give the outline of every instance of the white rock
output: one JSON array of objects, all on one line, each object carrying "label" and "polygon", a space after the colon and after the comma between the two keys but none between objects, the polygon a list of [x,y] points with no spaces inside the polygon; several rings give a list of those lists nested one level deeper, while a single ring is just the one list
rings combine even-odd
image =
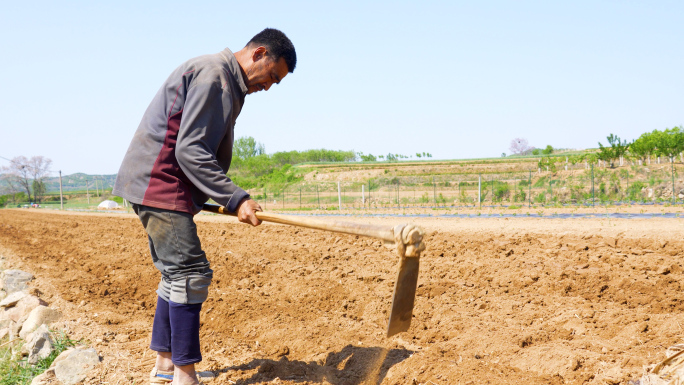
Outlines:
[{"label": "white rock", "polygon": [[8,336],[10,331],[8,327],[5,328],[1,329],[0,330],[0,340],[1,340]]},{"label": "white rock", "polygon": [[28,363],[34,365],[41,359],[47,358],[51,353],[53,349],[53,342],[46,324],[43,324],[33,332],[25,345],[24,344],[23,350],[28,356]]},{"label": "white rock", "polygon": [[3,285],[3,289],[9,294],[14,292],[28,289],[28,282],[34,278],[32,274],[19,270],[5,270],[2,275]]},{"label": "white rock", "polygon": [[33,295],[27,295],[17,302],[16,305],[8,309],[6,309],[8,318],[16,322],[23,317],[27,316],[32,310],[41,305],[43,306],[47,306],[46,302]]},{"label": "white rock", "polygon": [[0,290],[0,300],[5,300],[3,299],[7,297],[7,293],[3,290]]},{"label": "white rock", "polygon": [[0,307],[4,307],[7,308],[15,306],[19,301],[28,295],[26,292],[22,291],[18,291],[10,294],[4,299],[0,302]]},{"label": "white rock", "polygon": [[46,385],[50,384],[54,382],[55,376],[54,370],[55,369],[51,368],[44,372],[33,379],[30,385]]},{"label": "white rock", "polygon": [[74,385],[84,380],[88,371],[95,367],[99,362],[99,357],[95,349],[89,348],[91,349],[75,349],[64,359],[59,362],[55,365],[55,372],[57,379],[65,385]]},{"label": "white rock", "polygon": [[50,368],[54,368],[59,362],[64,360],[76,349],[72,347],[73,348],[69,348],[61,353],[60,354],[59,356],[55,358],[55,359],[51,365]]},{"label": "white rock", "polygon": [[44,324],[48,325],[56,321],[61,317],[61,313],[55,310],[49,308],[45,306],[39,305],[31,311],[26,320],[22,325],[19,335],[22,339],[25,339],[27,335],[37,329],[40,325]]}]

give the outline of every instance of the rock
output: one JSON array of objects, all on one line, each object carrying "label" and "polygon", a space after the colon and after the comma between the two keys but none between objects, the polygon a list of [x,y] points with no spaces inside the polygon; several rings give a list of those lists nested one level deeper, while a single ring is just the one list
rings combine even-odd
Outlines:
[{"label": "rock", "polygon": [[58,380],[62,382],[65,385],[74,385],[84,380],[88,371],[95,367],[99,362],[99,357],[95,349],[91,348],[89,349],[75,349],[69,353],[65,359],[59,361],[55,366],[55,374]]},{"label": "rock", "polygon": [[19,301],[18,301],[14,307],[7,309],[7,315],[9,319],[16,322],[20,319],[28,315],[34,309],[39,306],[47,306],[46,302],[33,295],[26,295]]},{"label": "rock", "polygon": [[61,313],[57,311],[42,305],[39,305],[30,312],[27,319],[23,323],[19,335],[23,340],[30,333],[37,329],[40,325],[44,324],[48,325],[56,321],[61,317]]},{"label": "rock", "polygon": [[21,351],[28,355],[28,363],[34,365],[41,359],[47,358],[53,350],[53,342],[46,324],[43,324],[32,333],[27,343],[23,347]]},{"label": "rock", "polygon": [[61,353],[60,354],[53,362],[50,367],[54,369],[57,364],[61,361],[65,360],[75,349],[75,348],[71,347],[73,348],[69,348]]},{"label": "rock", "polygon": [[53,368],[50,368],[44,372],[33,379],[30,385],[47,385],[53,383],[55,378],[55,373]]},{"label": "rock", "polygon": [[34,278],[32,274],[19,270],[5,270],[2,275],[3,289],[9,294],[20,291],[28,289],[28,282]]},{"label": "rock", "polygon": [[114,339],[115,341],[120,343],[127,342],[130,340],[130,336],[127,334],[117,334]]},{"label": "rock", "polygon": [[8,336],[10,331],[8,327],[5,328],[1,329],[0,330],[0,340],[1,340]]},{"label": "rock", "polygon": [[0,290],[0,301],[5,299],[7,297],[7,293],[3,290]]},{"label": "rock", "polygon": [[23,291],[19,291],[10,294],[4,299],[0,302],[0,307],[9,308],[14,306],[22,299],[26,296],[27,296],[27,293]]},{"label": "rock", "polygon": [[200,382],[212,382],[215,378],[216,377],[213,372],[207,371],[197,372],[197,376]]}]

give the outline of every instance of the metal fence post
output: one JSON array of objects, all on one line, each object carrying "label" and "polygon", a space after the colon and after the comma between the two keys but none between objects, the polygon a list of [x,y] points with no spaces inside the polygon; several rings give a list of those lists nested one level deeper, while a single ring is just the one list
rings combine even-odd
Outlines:
[{"label": "metal fence post", "polygon": [[673,204],[676,204],[675,192],[674,175],[675,170],[674,167],[674,156],[671,157],[672,173],[672,198]]},{"label": "metal fence post", "polygon": [[435,179],[433,175],[433,200],[435,204],[435,206],[437,205],[436,198],[436,188]]},{"label": "metal fence post", "polygon": [[479,207],[481,210],[481,205],[482,201],[481,196],[481,174],[479,174],[478,179],[478,199]]},{"label": "metal fence post", "polygon": [[528,208],[532,207],[531,206],[531,170],[529,170],[528,185]]},{"label": "metal fence post", "polygon": [[300,211],[302,207],[302,190],[300,185],[299,192],[299,201]]},{"label": "metal fence post", "polygon": [[62,177],[61,170],[59,170],[60,191],[60,209],[63,210],[63,198],[62,181]]},{"label": "metal fence post", "polygon": [[318,184],[316,184],[316,191],[317,195],[318,209],[322,208],[321,207],[320,204],[320,198]]},{"label": "metal fence post", "polygon": [[342,210],[341,206],[342,202],[341,197],[340,183],[338,180],[337,184],[338,194],[338,207],[340,211]]},{"label": "metal fence post", "polygon": [[594,180],[594,166],[592,162],[591,167],[591,172],[592,190],[592,208],[595,204],[595,199]]}]

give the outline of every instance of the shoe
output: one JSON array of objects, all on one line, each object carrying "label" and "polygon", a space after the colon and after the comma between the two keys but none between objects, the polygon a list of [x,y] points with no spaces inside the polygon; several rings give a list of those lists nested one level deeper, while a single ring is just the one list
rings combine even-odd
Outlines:
[{"label": "shoe", "polygon": [[166,385],[170,384],[173,380],[173,376],[174,372],[172,371],[166,372],[168,371],[159,371],[156,367],[151,370],[150,376],[150,385]]}]

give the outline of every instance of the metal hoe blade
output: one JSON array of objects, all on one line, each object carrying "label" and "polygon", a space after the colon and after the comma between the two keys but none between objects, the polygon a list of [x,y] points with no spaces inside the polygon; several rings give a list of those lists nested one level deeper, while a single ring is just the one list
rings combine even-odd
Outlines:
[{"label": "metal hoe blade", "polygon": [[387,337],[409,330],[411,322],[417,284],[419,268],[419,257],[401,257],[400,266],[394,290],[391,312],[387,332]]}]

